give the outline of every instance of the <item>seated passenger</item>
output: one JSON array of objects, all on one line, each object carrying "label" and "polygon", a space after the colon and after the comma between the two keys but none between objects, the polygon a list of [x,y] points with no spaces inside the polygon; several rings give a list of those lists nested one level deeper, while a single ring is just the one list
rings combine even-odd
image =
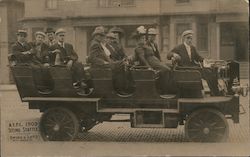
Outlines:
[{"label": "seated passenger", "polygon": [[[112,41],[116,39],[113,33],[108,33],[106,39],[105,36],[104,27],[100,26],[95,28],[95,30],[92,35],[93,35],[93,39],[90,46],[90,50],[89,63],[90,61],[92,67],[107,68],[111,68],[113,77],[114,88],[118,94],[127,95],[127,79],[124,74],[124,66],[123,62],[125,58],[125,54],[121,57],[118,53],[117,55],[118,50],[116,46]],[[113,58],[111,57],[112,55],[117,57]]]},{"label": "seated passenger", "polygon": [[111,53],[110,52],[105,46],[105,34],[104,27],[100,26],[98,28],[97,26],[92,34],[93,38],[90,45],[89,59],[89,63],[91,63],[91,66],[94,67],[99,67],[101,68],[106,67],[110,67],[111,69],[112,63],[111,65],[112,61],[110,57]]},{"label": "seated passenger", "polygon": [[43,43],[45,36],[46,35],[42,32],[36,32],[35,35],[35,41],[28,44],[26,40],[27,33],[23,30],[19,30],[17,34],[17,41],[12,47],[12,55],[15,59],[17,63],[17,65],[20,64],[25,64],[31,66],[33,75],[33,78],[36,86],[40,92],[49,92],[53,87],[49,73],[48,69],[46,68],[48,65],[49,60],[48,53],[48,47],[47,45]]},{"label": "seated passenger", "polygon": [[12,62],[12,65],[21,64],[28,64],[32,62],[32,56],[30,51],[31,47],[27,42],[27,32],[24,30],[18,30],[17,34],[16,32],[17,38],[17,39],[16,43],[13,44],[11,49],[11,53],[9,57],[10,62]]},{"label": "seated passenger", "polygon": [[155,41],[157,33],[155,28],[149,28],[147,32],[147,45],[152,48],[153,52],[154,52],[154,56],[157,57],[161,62],[161,58],[160,53],[158,49],[158,46]]},{"label": "seated passenger", "polygon": [[[167,59],[172,60],[175,62],[177,62],[179,66],[198,66],[200,65],[198,64],[203,62],[203,57],[201,57],[198,53],[196,49],[192,44],[193,31],[191,30],[187,30],[182,33],[182,35],[183,43],[177,46],[173,49],[171,51],[167,56]],[[217,78],[216,73],[207,68],[202,68],[201,74],[204,79],[206,80],[211,91],[211,95],[219,95],[219,92]]]},{"label": "seated passenger", "polygon": [[151,47],[149,47],[146,43],[146,29],[143,27],[145,26],[142,26],[138,27],[134,36],[135,37],[137,42],[137,46],[135,49],[135,60],[139,62],[139,65],[145,66],[149,68],[147,69],[152,69],[160,71],[160,81],[162,85],[161,86],[160,92],[161,94],[165,94],[169,91],[166,90],[170,90],[168,87],[168,83],[170,80],[171,69],[166,65],[163,63],[155,56],[153,51]]},{"label": "seated passenger", "polygon": [[55,30],[54,32],[53,28],[47,28],[46,33],[47,37],[47,41],[45,42],[48,46],[52,46],[52,45],[56,44],[55,35]]},{"label": "seated passenger", "polygon": [[49,62],[50,62],[48,53],[49,47],[48,45],[44,43],[45,37],[46,36],[44,32],[39,31],[35,33],[35,41],[29,43],[31,47],[30,53],[31,52],[35,61],[39,61],[37,63],[32,65],[33,69],[33,76],[36,86],[40,92],[48,92],[52,91],[53,87],[53,83],[52,78],[47,67],[49,66]]},{"label": "seated passenger", "polygon": [[35,60],[39,60],[38,61],[46,66],[49,66],[49,52],[48,54],[49,47],[48,45],[44,43],[45,38],[46,34],[40,31],[39,31],[35,33],[35,41],[29,43],[31,47],[31,48],[30,52],[31,51]]},{"label": "seated passenger", "polygon": [[127,57],[121,41],[123,36],[124,36],[124,32],[121,28],[114,26],[116,27],[111,28],[109,31],[114,37],[114,38],[110,44],[117,50],[113,53],[111,53],[111,58],[113,61],[117,61],[122,60]]},{"label": "seated passenger", "polygon": [[65,35],[66,31],[63,29],[58,29],[55,33],[55,34],[57,38],[58,42],[51,46],[50,49],[50,59],[52,60],[52,64],[57,65],[65,65],[71,70],[72,74],[72,78],[74,82],[74,86],[80,90],[79,92],[82,92],[82,94],[90,92],[89,90],[92,89],[92,83],[90,79],[89,75],[87,75],[82,64],[83,63],[78,62],[78,56],[76,52],[74,50],[72,45],[68,43],[65,42]]}]

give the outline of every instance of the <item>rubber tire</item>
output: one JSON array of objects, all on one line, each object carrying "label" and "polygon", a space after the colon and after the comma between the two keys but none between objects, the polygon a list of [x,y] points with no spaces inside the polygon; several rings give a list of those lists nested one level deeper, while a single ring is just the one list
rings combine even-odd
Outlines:
[{"label": "rubber tire", "polygon": [[[70,110],[64,107],[53,107],[55,108],[50,108],[44,112],[42,116],[41,117],[39,125],[39,128],[41,136],[44,141],[70,141],[75,140],[73,139],[77,136],[79,129],[79,121],[75,114]],[[43,121],[51,114],[55,114],[55,112],[56,112],[59,111],[63,112],[68,115],[71,119],[72,120],[74,133],[73,132],[72,138],[66,140],[60,139],[51,140],[47,138],[47,136],[43,128]]]},{"label": "rubber tire", "polygon": [[[229,133],[229,128],[228,123],[224,115],[219,111],[215,109],[207,108],[203,108],[205,109],[200,109],[195,111],[189,115],[186,121],[185,126],[185,135],[189,141],[194,142],[225,142],[227,140]],[[211,138],[210,140],[206,140],[198,141],[191,138],[189,134],[189,126],[193,121],[193,120],[198,118],[198,116],[204,115],[208,113],[210,112],[213,115],[218,117],[225,126],[224,136],[219,139],[211,141]]]}]

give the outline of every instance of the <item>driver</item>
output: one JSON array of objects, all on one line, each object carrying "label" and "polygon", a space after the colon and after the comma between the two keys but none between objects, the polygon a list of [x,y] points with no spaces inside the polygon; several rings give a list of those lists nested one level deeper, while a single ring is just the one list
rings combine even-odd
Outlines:
[{"label": "driver", "polygon": [[[192,30],[187,30],[182,33],[182,39],[183,43],[179,45],[178,45],[167,54],[167,58],[168,60],[172,60],[173,62],[178,63],[179,66],[187,66],[191,67],[196,66],[198,67],[200,62],[201,63],[202,63],[204,59],[204,58],[200,56],[195,47],[195,46],[192,45],[192,41],[193,35],[194,34]],[[217,77],[215,73],[211,70],[213,69],[206,68],[202,68],[201,73],[202,77],[206,80],[211,91],[211,95],[215,96],[220,95],[218,87]]]},{"label": "driver", "polygon": [[187,30],[182,33],[182,35],[183,43],[177,46],[173,49],[171,51],[167,56],[167,59],[172,60],[178,60],[178,65],[181,66],[198,66],[197,63],[199,62],[203,62],[203,57],[201,57],[198,53],[196,49],[192,44],[192,40],[193,32],[192,30]]}]

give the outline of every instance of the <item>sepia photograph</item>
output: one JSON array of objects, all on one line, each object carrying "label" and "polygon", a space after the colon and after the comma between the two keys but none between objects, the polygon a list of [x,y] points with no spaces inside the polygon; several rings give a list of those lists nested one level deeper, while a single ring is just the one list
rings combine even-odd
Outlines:
[{"label": "sepia photograph", "polygon": [[249,77],[249,0],[0,0],[0,91],[1,157],[161,157],[184,156],[250,156]]}]

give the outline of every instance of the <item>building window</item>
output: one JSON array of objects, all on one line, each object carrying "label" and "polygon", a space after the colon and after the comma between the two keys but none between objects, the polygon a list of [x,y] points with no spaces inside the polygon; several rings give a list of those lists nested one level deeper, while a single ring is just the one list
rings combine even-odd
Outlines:
[{"label": "building window", "polygon": [[99,0],[99,7],[128,7],[135,6],[135,0]]},{"label": "building window", "polygon": [[169,26],[167,25],[165,26],[163,26],[162,31],[162,37],[161,35],[162,39],[162,46],[163,52],[168,52],[169,50]]},{"label": "building window", "polygon": [[200,23],[199,25],[198,23],[197,32],[197,47],[199,51],[208,51],[208,24],[206,23]]},{"label": "building window", "polygon": [[188,3],[191,1],[189,0],[176,0],[176,2],[177,4]]},{"label": "building window", "polygon": [[220,36],[221,46],[233,46],[235,43],[234,44],[235,38],[233,31],[234,32],[232,25],[231,25],[228,23],[222,23],[221,25]]},{"label": "building window", "polygon": [[179,23],[177,24],[176,25],[176,44],[178,44],[182,43],[182,36],[181,36],[184,31],[186,30],[190,30],[191,28],[191,24],[189,23]]},{"label": "building window", "polygon": [[59,0],[46,0],[45,8],[46,7],[48,9],[57,9],[58,1]]}]

